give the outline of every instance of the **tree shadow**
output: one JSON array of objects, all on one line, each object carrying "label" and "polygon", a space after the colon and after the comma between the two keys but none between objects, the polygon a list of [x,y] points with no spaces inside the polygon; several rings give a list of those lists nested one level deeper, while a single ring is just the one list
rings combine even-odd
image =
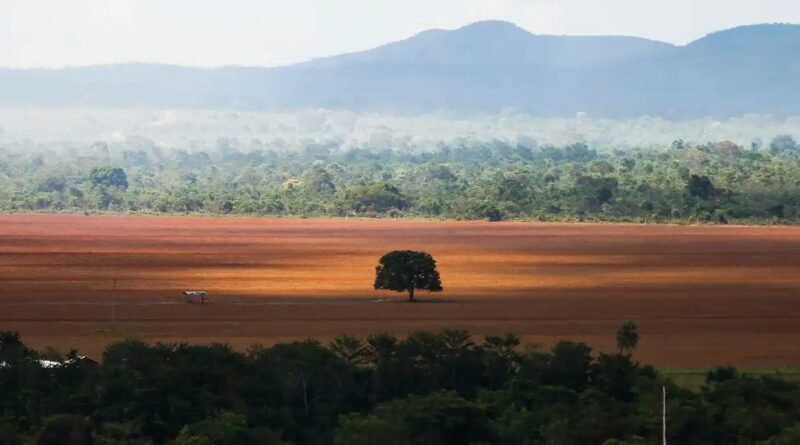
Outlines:
[{"label": "tree shadow", "polygon": [[426,304],[445,304],[456,303],[456,301],[451,299],[441,298],[421,298],[417,297],[414,301],[410,301],[406,298],[380,298],[371,300],[372,303],[397,304],[407,304],[411,305]]}]

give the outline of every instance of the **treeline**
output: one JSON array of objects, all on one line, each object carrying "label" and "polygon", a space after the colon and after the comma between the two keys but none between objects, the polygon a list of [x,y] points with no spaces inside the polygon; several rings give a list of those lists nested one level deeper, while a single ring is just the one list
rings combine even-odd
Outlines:
[{"label": "treeline", "polygon": [[597,150],[582,143],[561,147],[512,144],[500,142],[475,144],[468,142],[437,147],[425,152],[353,149],[342,152],[335,143],[310,143],[298,148],[233,147],[223,140],[214,149],[165,149],[145,140],[114,144],[98,143],[88,147],[24,144],[0,145],[0,211],[34,211],[188,213],[292,216],[402,216],[460,219],[596,220],[647,222],[712,222],[797,223],[800,219],[800,145],[790,136],[778,136],[768,144],[743,147],[727,141],[692,146],[678,139],[669,147],[622,150]]},{"label": "treeline", "polygon": [[549,350],[522,344],[514,335],[488,336],[478,343],[466,332],[416,333],[402,339],[383,334],[360,339],[343,335],[326,346],[312,340],[234,351],[228,345],[147,344],[132,339],[109,345],[99,363],[81,359],[74,351],[63,357],[51,350],[41,354],[27,347],[16,333],[0,332],[0,444],[116,445],[127,444],[221,445],[318,444],[353,445],[442,445],[493,444],[624,445],[661,443],[662,385],[667,390],[667,437],[669,444],[728,445],[732,444],[789,445],[800,443],[800,385],[772,377],[750,377],[726,367],[711,371],[699,391],[681,388],[649,366],[640,365],[630,356],[639,334],[629,322],[618,331],[619,352],[594,354],[588,345],[562,340]]}]

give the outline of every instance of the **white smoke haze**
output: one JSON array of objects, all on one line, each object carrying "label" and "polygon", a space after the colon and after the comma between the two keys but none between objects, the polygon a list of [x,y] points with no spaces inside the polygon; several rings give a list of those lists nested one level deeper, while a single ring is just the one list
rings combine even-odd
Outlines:
[{"label": "white smoke haze", "polygon": [[607,150],[668,145],[678,138],[693,145],[726,139],[746,147],[768,140],[779,134],[790,134],[800,138],[800,117],[777,118],[769,115],[749,115],[723,120],[709,118],[681,121],[645,116],[633,119],[599,119],[581,112],[573,118],[540,118],[508,109],[496,114],[457,116],[444,113],[434,113],[412,116],[354,112],[343,110],[309,109],[294,113],[188,110],[132,110],[54,109],[16,110],[2,109],[0,113],[0,144],[10,145],[25,141],[54,146],[75,144],[82,145],[98,142],[141,144],[143,140],[159,146],[195,150],[218,148],[222,140],[227,147],[243,151],[258,149],[300,149],[311,143],[323,143],[345,151],[351,148],[386,149],[417,152],[434,150],[441,145],[470,144],[496,141],[527,146],[560,145],[583,142],[598,150]]}]

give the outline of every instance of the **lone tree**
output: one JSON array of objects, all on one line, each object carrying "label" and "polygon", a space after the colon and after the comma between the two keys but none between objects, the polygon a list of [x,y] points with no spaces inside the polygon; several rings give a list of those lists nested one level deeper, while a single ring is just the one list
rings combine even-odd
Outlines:
[{"label": "lone tree", "polygon": [[617,348],[620,354],[630,354],[635,349],[638,344],[639,338],[638,327],[636,323],[630,320],[627,320],[622,323],[616,334],[616,338]]},{"label": "lone tree", "polygon": [[415,290],[425,290],[433,292],[438,292],[443,290],[438,272],[436,268],[436,262],[430,254],[423,252],[404,250],[406,251],[395,251],[388,253],[381,258],[376,269],[375,289],[382,289],[400,292],[408,292],[409,301],[414,301]]}]

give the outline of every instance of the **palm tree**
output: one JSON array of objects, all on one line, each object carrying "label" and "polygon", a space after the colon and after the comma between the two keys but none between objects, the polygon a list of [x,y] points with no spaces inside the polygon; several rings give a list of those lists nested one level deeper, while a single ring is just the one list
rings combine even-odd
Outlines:
[{"label": "palm tree", "polygon": [[617,349],[620,354],[631,354],[638,344],[639,338],[638,327],[635,322],[629,320],[625,320],[617,331],[616,336]]},{"label": "palm tree", "polygon": [[367,352],[367,348],[364,342],[359,338],[347,335],[342,335],[335,338],[331,344],[329,349],[335,354],[345,361],[349,365],[358,365],[366,361]]}]

